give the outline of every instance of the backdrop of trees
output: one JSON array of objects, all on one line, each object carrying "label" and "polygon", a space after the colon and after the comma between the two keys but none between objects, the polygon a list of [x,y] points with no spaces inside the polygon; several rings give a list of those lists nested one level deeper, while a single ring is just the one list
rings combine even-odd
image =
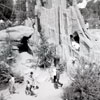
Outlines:
[{"label": "backdrop of trees", "polygon": [[[15,3],[17,3],[16,7],[15,7],[17,11],[15,13],[13,10],[13,0],[0,0],[0,19],[5,19],[3,20],[10,19],[14,13],[17,14],[17,17],[25,18],[26,16],[26,5],[25,4],[26,0],[17,0],[17,2]],[[99,4],[100,6],[100,1],[98,1],[95,3],[94,4],[94,0],[91,0],[90,3],[89,1],[86,7],[87,8],[81,9],[80,10],[81,12],[84,18],[84,19],[97,18],[100,20],[100,8]],[[28,0],[33,2],[29,4],[32,4],[30,5],[31,7],[29,8],[30,10],[30,14],[29,14],[31,17],[34,16],[34,6],[33,8],[32,5],[34,5],[34,1],[36,0]],[[72,4],[72,0],[66,0],[71,4]],[[77,0],[78,2],[82,2],[82,0]]]},{"label": "backdrop of trees", "polygon": [[97,18],[97,16],[100,20],[100,1],[97,1],[95,4],[94,1],[93,0],[89,2],[88,2],[87,6],[85,7],[87,8],[81,9],[81,11],[85,19],[92,18],[90,17],[94,18]]},{"label": "backdrop of trees", "polygon": [[13,5],[13,0],[0,0],[0,19],[2,19],[6,20],[10,18],[11,16]]}]

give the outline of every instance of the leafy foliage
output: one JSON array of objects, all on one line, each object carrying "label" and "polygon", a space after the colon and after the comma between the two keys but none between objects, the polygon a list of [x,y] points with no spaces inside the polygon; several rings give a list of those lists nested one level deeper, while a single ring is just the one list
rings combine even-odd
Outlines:
[{"label": "leafy foliage", "polygon": [[11,0],[0,0],[0,18],[1,18],[5,20],[9,19],[11,17],[13,5],[13,1]]},{"label": "leafy foliage", "polygon": [[87,68],[85,68],[85,67],[77,71],[77,73],[75,77],[73,78],[75,79],[69,87],[65,88],[63,98],[63,100],[69,99],[67,100],[100,100],[100,70],[99,66],[98,66],[95,64],[89,64]]},{"label": "leafy foliage", "polygon": [[1,47],[0,52],[0,84],[3,84],[8,82],[11,72],[12,74],[11,68],[12,67],[10,67],[12,63],[15,59],[13,58],[12,62],[11,63],[9,58],[13,56],[12,49],[12,44],[10,43],[10,39],[8,38],[7,37],[6,41],[0,44],[0,49]]},{"label": "leafy foliage", "polygon": [[47,41],[47,38],[43,35],[45,34],[41,33],[40,38],[41,38],[41,42],[40,45],[38,45],[35,51],[35,52],[39,59],[39,66],[45,67],[49,67],[51,65],[51,61],[55,54],[55,46],[53,44],[49,44]]},{"label": "leafy foliage", "polygon": [[6,63],[2,62],[4,63],[0,63],[0,85],[7,83],[8,83],[8,81],[10,77],[11,71],[10,67],[8,67],[7,68]]},{"label": "leafy foliage", "polygon": [[100,8],[99,4],[100,6],[100,1],[99,0],[95,3],[94,4],[94,0],[92,0],[88,2],[86,8],[82,9],[80,9],[81,12],[85,20],[88,20],[91,26],[91,28],[95,28],[96,25],[100,26],[100,20],[99,22],[100,18]]},{"label": "leafy foliage", "polygon": [[0,95],[0,100],[7,100],[5,99],[3,94]]},{"label": "leafy foliage", "polygon": [[[8,58],[13,57],[14,57],[14,56],[12,52],[12,46],[13,46],[11,42],[9,37],[5,39],[7,40],[6,41],[0,44],[1,49],[0,50],[0,62],[3,61],[6,63],[8,63],[10,65],[9,61],[10,59]],[[13,61],[16,59],[13,58],[12,62]]]}]

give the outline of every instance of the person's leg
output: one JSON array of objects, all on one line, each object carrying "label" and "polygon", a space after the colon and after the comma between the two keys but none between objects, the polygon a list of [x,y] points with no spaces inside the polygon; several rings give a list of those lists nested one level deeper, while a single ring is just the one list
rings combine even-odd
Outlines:
[{"label": "person's leg", "polygon": [[13,85],[11,83],[10,90],[11,94],[13,94]]},{"label": "person's leg", "polygon": [[27,85],[25,89],[25,94],[28,95],[29,95],[30,89]]},{"label": "person's leg", "polygon": [[34,87],[32,85],[31,90],[31,96],[35,96],[36,97],[37,96],[35,92],[34,91]]},{"label": "person's leg", "polygon": [[30,85],[30,95],[32,95],[32,85]]},{"label": "person's leg", "polygon": [[12,85],[12,89],[13,95],[15,92],[15,87],[16,86]]},{"label": "person's leg", "polygon": [[56,83],[56,76],[54,76],[53,82]]},{"label": "person's leg", "polygon": [[9,86],[9,93],[12,94],[11,83]]},{"label": "person's leg", "polygon": [[57,82],[62,88],[63,84],[58,81]]},{"label": "person's leg", "polygon": [[63,84],[59,82],[60,76],[61,75],[57,74],[57,84],[59,84],[62,88]]}]

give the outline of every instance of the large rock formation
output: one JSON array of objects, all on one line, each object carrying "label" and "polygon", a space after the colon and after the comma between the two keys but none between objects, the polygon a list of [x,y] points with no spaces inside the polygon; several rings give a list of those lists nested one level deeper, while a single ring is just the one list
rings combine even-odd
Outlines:
[{"label": "large rock formation", "polygon": [[[49,39],[50,44],[52,41],[55,45],[59,45],[57,47],[57,52],[59,52],[58,55],[60,55],[63,59],[67,61],[68,60],[70,56],[83,56],[87,58],[88,60],[89,58],[90,50],[92,46],[90,42],[90,38],[89,38],[87,30],[86,30],[83,18],[80,13],[79,9],[77,7],[76,0],[73,0],[73,6],[71,6],[68,8],[67,9],[67,4],[66,0],[52,0],[52,7],[49,9],[45,8],[47,7],[41,7],[40,5],[40,20],[41,26],[44,31],[44,33]],[[80,39],[80,51],[77,51],[73,49],[71,43],[73,41],[70,41],[70,35],[74,33],[76,31],[77,31]]]}]

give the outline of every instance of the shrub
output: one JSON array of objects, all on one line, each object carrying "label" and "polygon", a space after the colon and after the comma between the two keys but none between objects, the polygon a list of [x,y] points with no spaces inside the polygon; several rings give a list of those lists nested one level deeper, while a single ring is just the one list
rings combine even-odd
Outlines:
[{"label": "shrub", "polygon": [[4,41],[6,42],[1,43],[0,46],[1,50],[0,48],[0,85],[6,83],[8,83],[9,77],[10,79],[10,74],[12,73],[11,68],[10,66],[12,62],[10,63],[9,64],[9,59],[8,58],[12,56],[13,56],[12,51],[12,49],[11,51],[12,47],[10,43],[10,39],[8,38]]},{"label": "shrub", "polygon": [[2,62],[4,63],[0,63],[0,85],[3,84],[4,84],[8,83],[10,76],[11,72],[12,74],[10,67],[8,67],[7,68],[6,63]]},{"label": "shrub", "polygon": [[38,44],[35,50],[34,51],[36,54],[38,58],[39,63],[38,61],[38,63],[39,67],[44,68],[46,68],[50,66],[51,65],[51,61],[52,59],[55,55],[55,45],[51,44],[48,43],[47,39],[43,33],[40,33],[41,44],[40,42],[39,46]]},{"label": "shrub", "polygon": [[77,70],[77,74],[75,75],[74,80],[70,86],[64,89],[64,93],[62,98],[64,99],[62,100],[67,100],[65,99],[70,100],[100,100],[100,70],[99,66],[95,65],[97,64],[91,64],[91,62],[88,66],[88,67],[81,68]]},{"label": "shrub", "polygon": [[0,100],[7,100],[5,99],[3,94],[0,95]]}]

